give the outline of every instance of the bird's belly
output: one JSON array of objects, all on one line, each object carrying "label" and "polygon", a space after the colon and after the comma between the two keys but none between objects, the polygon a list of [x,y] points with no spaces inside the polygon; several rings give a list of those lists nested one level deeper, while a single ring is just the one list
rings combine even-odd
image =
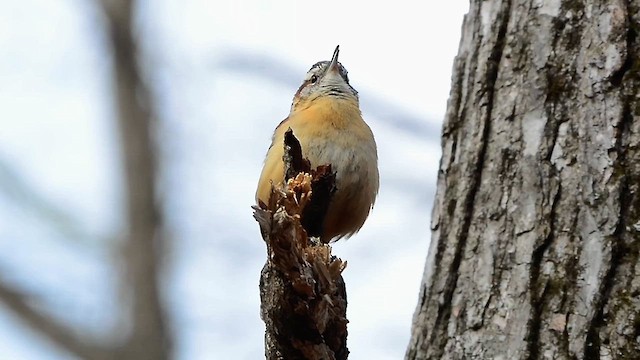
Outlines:
[{"label": "bird's belly", "polygon": [[330,239],[336,236],[349,236],[358,231],[364,223],[375,200],[378,187],[377,158],[375,147],[371,147],[371,141],[362,141],[352,138],[347,142],[319,140],[317,144],[314,140],[303,143],[303,151],[310,161],[312,168],[331,163],[332,171],[336,173],[336,189],[329,207],[324,224],[323,238]]},{"label": "bird's belly", "polygon": [[311,163],[312,168],[322,165],[331,164],[332,171],[336,173],[336,181],[337,191],[345,190],[353,186],[361,185],[369,181],[368,177],[369,168],[373,165],[377,165],[377,160],[375,154],[367,154],[367,146],[357,141],[354,141],[348,144],[334,143],[330,141],[321,141],[316,145],[313,140],[307,143],[303,148],[304,155],[308,158]]}]

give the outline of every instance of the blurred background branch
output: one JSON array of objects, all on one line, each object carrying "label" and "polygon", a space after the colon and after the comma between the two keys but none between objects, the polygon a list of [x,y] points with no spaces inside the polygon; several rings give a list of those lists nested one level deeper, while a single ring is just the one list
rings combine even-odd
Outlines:
[{"label": "blurred background branch", "polygon": [[[352,260],[344,275],[350,284],[349,343],[353,358],[398,359],[404,354],[428,241],[428,220],[440,150],[440,122],[449,88],[451,60],[457,51],[461,15],[468,2],[457,0],[428,13],[422,4],[401,0],[392,5],[330,1],[321,7],[305,2],[226,2],[158,0],[61,0],[0,1],[0,99],[0,299],[0,358],[25,360],[126,359],[147,357],[185,359],[256,359],[264,357],[264,327],[259,312],[258,273],[263,263],[264,249],[249,208],[254,202],[255,185],[274,126],[286,116],[294,93],[310,65],[328,55],[340,43],[353,84],[360,92],[363,112],[377,139],[380,159],[381,193],[370,220],[354,241],[335,244],[334,254]],[[326,26],[308,27],[310,13],[323,20]],[[354,27],[344,28],[344,19],[354,19]],[[373,263],[379,276],[370,277]],[[364,5],[370,16],[360,16]]]},{"label": "blurred background branch", "polygon": [[[124,171],[126,227],[120,256],[115,259],[115,264],[122,263],[124,270],[121,277],[121,310],[123,314],[126,337],[124,344],[113,344],[108,347],[100,340],[76,335],[83,332],[65,325],[32,306],[35,300],[5,282],[0,282],[0,301],[29,326],[69,353],[83,359],[112,359],[161,360],[170,358],[171,342],[159,288],[159,281],[164,249],[162,231],[161,210],[156,200],[157,178],[154,138],[154,122],[156,118],[151,95],[142,78],[138,63],[139,52],[134,33],[135,1],[121,0],[105,0],[98,5],[104,12],[106,23],[106,31],[113,56],[113,85],[116,115],[120,137],[122,163]],[[65,228],[74,229],[72,221],[62,210],[34,196],[35,192],[27,189],[10,168],[0,163],[1,186],[12,190],[6,192],[30,201],[44,218],[55,217],[54,222],[64,224]],[[68,235],[75,236],[80,230],[75,230]],[[111,338],[119,338],[116,333]]]},{"label": "blurred background branch", "polygon": [[138,61],[140,56],[134,34],[134,23],[136,2],[127,0],[104,0],[102,4],[107,18],[109,38],[113,51],[115,86],[120,137],[122,148],[121,156],[124,169],[126,196],[126,209],[128,229],[123,246],[122,258],[126,270],[123,277],[124,294],[130,296],[131,306],[129,310],[132,332],[125,349],[125,358],[143,360],[160,360],[169,358],[170,342],[165,314],[160,297],[159,284],[161,265],[164,254],[161,210],[158,206],[156,195],[158,175],[155,156],[158,152],[154,144],[154,121],[157,120],[151,93],[143,80]]},{"label": "blurred background branch", "polygon": [[[441,125],[436,121],[428,121],[411,113],[397,104],[367,90],[359,90],[360,94],[361,107],[392,127],[414,134],[418,138],[437,144],[440,143]],[[297,69],[289,63],[265,54],[258,54],[247,51],[237,50],[231,50],[218,64],[221,68],[244,74],[252,74],[286,86],[288,88],[297,88],[300,84],[300,75],[309,69]]]},{"label": "blurred background branch", "polygon": [[60,233],[62,238],[77,241],[88,241],[91,236],[88,232],[73,215],[66,211],[64,207],[48,199],[39,192],[35,187],[31,186],[21,174],[19,174],[9,161],[5,158],[4,154],[0,154],[0,193],[8,199],[12,203],[23,209],[53,228]]},{"label": "blurred background branch", "polygon": [[96,343],[78,335],[79,331],[73,329],[65,326],[49,316],[46,315],[31,305],[36,301],[32,297],[18,291],[8,284],[0,280],[0,301],[8,308],[12,311],[25,323],[70,353],[82,359],[94,359],[98,360],[114,358],[106,347]]}]

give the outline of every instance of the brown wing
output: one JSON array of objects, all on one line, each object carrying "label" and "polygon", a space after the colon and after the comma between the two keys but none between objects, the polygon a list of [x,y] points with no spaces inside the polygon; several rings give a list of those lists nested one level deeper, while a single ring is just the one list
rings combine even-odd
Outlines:
[{"label": "brown wing", "polygon": [[282,127],[287,126],[288,116],[277,126],[272,137],[272,141],[265,158],[256,193],[256,200],[268,203],[271,190],[271,184],[276,184],[284,180],[284,176],[282,158],[284,149],[281,143],[279,146],[274,147],[277,138],[282,139],[282,136],[278,136]]}]

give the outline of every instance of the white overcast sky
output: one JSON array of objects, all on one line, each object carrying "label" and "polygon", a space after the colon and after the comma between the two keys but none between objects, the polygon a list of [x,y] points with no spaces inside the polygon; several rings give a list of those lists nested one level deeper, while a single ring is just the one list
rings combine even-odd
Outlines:
[{"label": "white overcast sky", "polygon": [[[463,14],[467,11],[468,1],[426,2],[399,0],[393,2],[142,0],[139,19],[147,57],[146,69],[161,108],[164,169],[162,193],[174,239],[164,288],[176,336],[176,354],[179,359],[263,359],[263,324],[259,317],[258,279],[266,252],[250,210],[261,165],[274,127],[288,114],[291,99],[307,69],[316,61],[329,59],[336,44],[341,46],[340,60],[349,71],[351,83],[360,92],[363,113],[377,138],[382,186],[375,209],[360,234],[334,246],[334,253],[349,263],[344,275],[348,290],[349,346],[352,359],[399,359],[404,356],[430,236],[428,227],[440,151],[439,133],[449,91],[452,62],[458,47]],[[99,16],[88,0],[0,0],[0,276],[42,300],[39,306],[68,323],[99,335],[114,323],[113,273],[104,251],[121,230],[118,146],[110,97],[110,61]],[[0,305],[0,359],[71,359],[27,329]]]}]

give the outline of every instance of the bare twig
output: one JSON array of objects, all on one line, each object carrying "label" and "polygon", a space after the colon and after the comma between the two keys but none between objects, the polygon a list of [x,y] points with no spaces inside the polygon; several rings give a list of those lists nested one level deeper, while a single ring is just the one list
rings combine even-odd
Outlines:
[{"label": "bare twig", "polygon": [[[62,238],[77,241],[87,241],[90,237],[89,232],[80,221],[58,204],[48,199],[25,179],[17,170],[9,160],[0,155],[0,192],[4,198],[8,199],[35,218],[36,218],[59,233]],[[104,243],[103,239],[96,239],[94,243]]]},{"label": "bare twig", "polygon": [[73,330],[63,325],[51,317],[44,314],[30,305],[33,301],[29,296],[14,289],[10,285],[0,281],[0,301],[18,316],[24,322],[57,345],[81,359],[92,359],[96,360],[113,359],[109,350],[106,346],[100,346],[96,344],[90,344],[90,341],[75,334]]},{"label": "bare twig", "polygon": [[[291,88],[297,88],[302,80],[301,75],[307,69],[297,69],[291,64],[269,55],[230,48],[216,65],[226,71],[231,71],[260,76],[274,83],[284,85]],[[373,93],[368,93],[364,90],[361,97],[361,106],[364,112],[374,114],[378,120],[393,128],[397,128],[422,141],[426,140],[433,144],[439,144],[441,131],[440,121],[428,121],[411,113],[398,104],[390,101],[386,97]]]}]

